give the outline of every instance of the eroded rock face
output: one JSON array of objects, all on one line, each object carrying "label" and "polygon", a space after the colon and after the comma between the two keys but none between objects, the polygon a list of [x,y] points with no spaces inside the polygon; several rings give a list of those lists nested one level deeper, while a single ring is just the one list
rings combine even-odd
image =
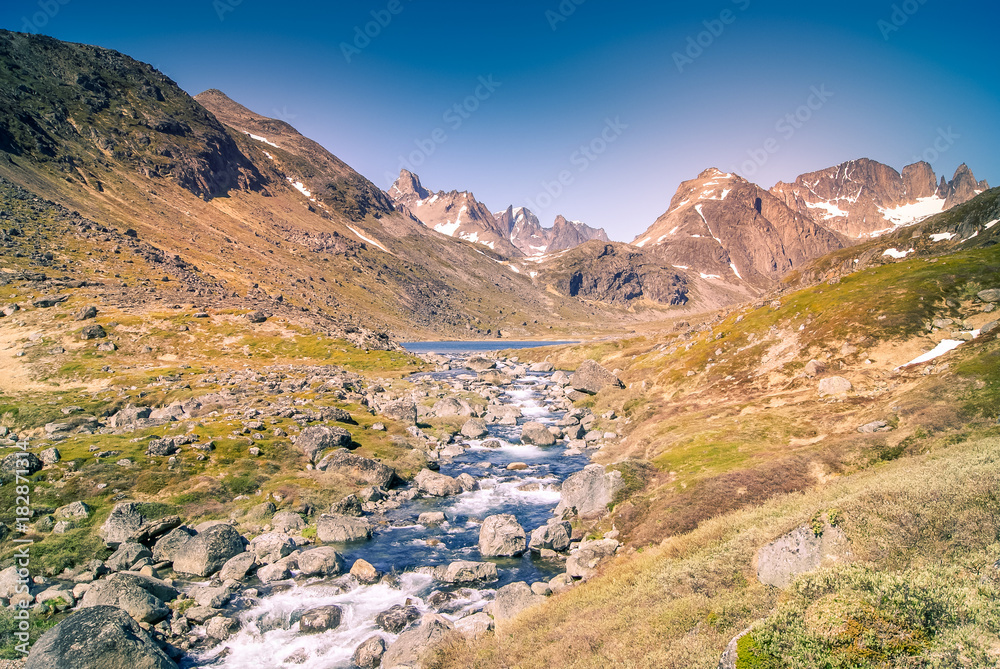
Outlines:
[{"label": "eroded rock face", "polygon": [[852,556],[849,540],[840,529],[826,524],[821,534],[817,536],[812,528],[804,525],[781,537],[760,549],[757,556],[757,577],[762,583],[784,589],[799,575],[833,564],[849,561]]},{"label": "eroded rock face", "polygon": [[602,465],[592,464],[568,477],[562,486],[560,502],[555,511],[555,516],[560,516],[566,511],[575,510],[576,514],[584,518],[591,518],[604,515],[608,510],[608,506],[614,499],[615,494],[623,487],[622,476],[618,471],[606,471]]},{"label": "eroded rock face", "polygon": [[526,549],[526,536],[524,530],[512,514],[497,514],[486,518],[480,530],[479,543],[479,550],[484,557],[515,556],[524,553]]},{"label": "eroded rock face", "polygon": [[607,387],[624,387],[617,376],[592,360],[585,360],[570,377],[570,385],[577,391],[591,394],[595,394]]},{"label": "eroded rock face", "polygon": [[71,615],[41,636],[33,646],[24,669],[177,669],[177,665],[154,643],[146,633],[129,615],[119,608],[101,605],[83,609]]}]

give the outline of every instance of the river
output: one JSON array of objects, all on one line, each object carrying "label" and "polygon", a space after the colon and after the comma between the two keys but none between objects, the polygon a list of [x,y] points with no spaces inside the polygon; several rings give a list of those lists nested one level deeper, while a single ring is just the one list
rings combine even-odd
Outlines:
[{"label": "river", "polygon": [[[185,667],[208,666],[230,669],[265,669],[300,666],[321,669],[350,667],[352,653],[366,638],[379,633],[388,644],[397,637],[375,627],[375,616],[392,605],[410,603],[424,613],[434,611],[453,621],[482,609],[499,587],[514,581],[546,581],[565,570],[563,561],[542,559],[528,551],[521,558],[487,558],[498,566],[499,581],[476,587],[448,586],[417,570],[463,560],[483,561],[477,547],[480,525],[487,516],[502,513],[514,514],[527,533],[547,522],[559,500],[559,484],[590,461],[586,455],[566,455],[564,440],[545,448],[520,443],[520,424],[530,420],[552,425],[563,416],[546,392],[551,386],[551,373],[527,373],[505,387],[499,402],[520,407],[522,415],[516,426],[488,425],[489,437],[464,442],[469,448],[454,458],[441,460],[440,472],[454,477],[467,472],[478,481],[480,489],[444,498],[417,497],[386,513],[373,538],[357,545],[341,545],[345,571],[360,557],[368,561],[380,571],[397,577],[372,586],[361,585],[351,576],[323,579],[298,579],[259,587],[260,598],[243,599],[243,610],[239,613],[240,631],[221,644],[185,660]],[[304,610],[332,604],[342,607],[342,622],[336,629],[313,635],[299,635],[296,619]],[[468,369],[426,374],[443,383],[458,383],[476,376]],[[443,511],[448,519],[443,525],[428,528],[416,522],[424,511]],[[514,472],[505,468],[512,462],[523,462],[528,468]],[[482,447],[484,440],[499,439],[500,448]],[[428,600],[431,593],[447,593],[434,596],[435,607]]]}]

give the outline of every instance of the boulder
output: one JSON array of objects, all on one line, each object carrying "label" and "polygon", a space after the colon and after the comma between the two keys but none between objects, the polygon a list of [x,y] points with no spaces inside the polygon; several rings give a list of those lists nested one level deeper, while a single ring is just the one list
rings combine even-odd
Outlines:
[{"label": "boulder", "polygon": [[136,621],[153,624],[166,618],[171,612],[164,603],[177,597],[177,591],[159,579],[141,576],[135,573],[117,573],[94,582],[83,596],[80,607],[85,608],[100,606],[114,606],[126,612]]},{"label": "boulder", "polygon": [[433,511],[429,512],[424,512],[419,515],[417,520],[418,524],[425,525],[425,526],[438,525],[444,523],[447,519],[445,513],[438,511]]},{"label": "boulder", "polygon": [[527,444],[533,444],[539,446],[551,446],[556,442],[556,438],[545,425],[537,422],[527,422],[522,426],[521,441]]},{"label": "boulder", "polygon": [[465,367],[477,372],[482,372],[496,367],[496,361],[480,356],[472,356],[463,363]]},{"label": "boulder", "polygon": [[492,582],[498,580],[498,570],[496,564],[489,562],[463,561],[451,562],[449,565],[435,568],[434,575],[437,580],[446,583],[460,583]]},{"label": "boulder", "polygon": [[354,563],[351,568],[349,573],[357,579],[361,584],[372,584],[377,582],[381,575],[375,567],[367,561],[359,558]]},{"label": "boulder", "polygon": [[307,634],[313,634],[335,629],[341,624],[342,618],[342,611],[340,607],[335,605],[328,605],[310,609],[303,613],[299,621],[299,626],[300,632]]},{"label": "boulder", "polygon": [[249,545],[249,551],[253,553],[261,564],[272,564],[295,551],[296,544],[289,535],[278,532],[270,532],[254,538]]},{"label": "boulder", "polygon": [[565,511],[573,511],[582,518],[593,518],[602,516],[607,513],[608,507],[619,490],[624,486],[621,471],[608,471],[600,464],[592,464],[568,477],[563,483],[561,489],[560,501],[554,513],[557,517],[561,517]]},{"label": "boulder", "polygon": [[463,492],[462,484],[454,478],[426,469],[422,469],[413,480],[419,490],[426,494],[434,496],[441,496],[454,495]]},{"label": "boulder", "polygon": [[494,622],[492,618],[484,612],[479,612],[460,619],[454,623],[455,630],[468,639],[479,639],[494,628]]},{"label": "boulder", "polygon": [[885,421],[878,420],[880,421],[873,421],[857,428],[859,433],[876,433],[880,432],[891,431],[892,427]]},{"label": "boulder", "polygon": [[165,534],[181,525],[181,520],[179,516],[172,515],[157,519],[145,521],[140,528],[130,535],[127,541],[138,543],[146,543]]},{"label": "boulder", "polygon": [[246,519],[253,521],[266,521],[273,518],[276,511],[275,505],[271,501],[266,501],[250,508],[246,513]]},{"label": "boulder", "polygon": [[325,456],[316,467],[321,470],[337,472],[353,480],[363,482],[369,485],[387,489],[391,487],[396,477],[395,470],[375,460],[355,455],[345,450],[338,450]]},{"label": "boulder", "polygon": [[19,474],[23,476],[28,476],[40,471],[43,467],[43,463],[38,457],[31,453],[23,452],[14,452],[4,457],[0,462],[0,470],[10,474]]},{"label": "boulder", "polygon": [[250,552],[245,552],[234,556],[228,560],[219,571],[218,578],[224,582],[229,580],[242,581],[247,575],[255,570],[259,565],[255,554]]},{"label": "boulder", "polygon": [[534,594],[528,584],[524,582],[514,582],[497,590],[492,606],[492,614],[495,621],[502,621],[512,619],[527,608],[545,601],[545,597]]},{"label": "boulder", "polygon": [[473,412],[473,408],[466,400],[450,397],[446,397],[436,402],[432,408],[432,412],[435,416],[442,417],[458,417],[471,416]]},{"label": "boulder", "polygon": [[1000,302],[1000,288],[995,289],[987,289],[979,292],[977,296],[981,301],[989,303],[995,303]]},{"label": "boulder", "polygon": [[232,593],[228,587],[224,586],[209,587],[200,587],[193,590],[191,595],[194,600],[199,606],[217,609],[224,607],[230,601]]},{"label": "boulder", "polygon": [[317,520],[317,538],[324,543],[341,542],[348,542],[366,540],[372,536],[372,525],[367,519],[341,515],[323,514]]},{"label": "boulder", "polygon": [[51,465],[57,463],[61,460],[61,453],[57,448],[52,447],[39,452],[39,459],[42,461],[43,465]]},{"label": "boulder", "polygon": [[572,527],[569,522],[552,519],[547,524],[532,531],[530,536],[529,547],[532,551],[540,552],[544,549],[560,552],[568,549],[571,541],[572,533]]},{"label": "boulder", "polygon": [[211,526],[206,530],[187,539],[176,550],[173,562],[173,568],[176,572],[201,576],[210,576],[220,569],[229,559],[244,552],[244,539],[235,528],[226,524]]},{"label": "boulder", "polygon": [[839,528],[826,524],[818,537],[811,527],[805,525],[801,526],[761,548],[757,555],[757,576],[762,583],[783,589],[788,587],[796,576],[827,566],[848,561],[852,556],[848,539]]},{"label": "boulder", "polygon": [[351,435],[349,431],[339,427],[316,426],[304,428],[295,441],[295,446],[312,462],[316,462],[317,457],[324,451],[333,448],[348,448],[351,443]]},{"label": "boulder", "polygon": [[595,394],[607,387],[624,387],[622,383],[617,376],[592,360],[585,360],[570,377],[570,384],[574,390],[589,394]]},{"label": "boulder", "polygon": [[526,534],[514,515],[508,514],[498,514],[487,517],[481,527],[478,544],[480,552],[484,557],[511,556],[518,556],[526,551]]},{"label": "boulder", "polygon": [[262,310],[256,310],[245,314],[246,319],[251,323],[257,324],[265,322],[267,319],[267,315]]},{"label": "boulder", "polygon": [[823,378],[819,383],[818,388],[818,392],[821,397],[828,396],[834,396],[843,395],[853,390],[853,386],[851,382],[845,378],[837,376]]},{"label": "boulder", "polygon": [[74,501],[67,505],[57,508],[54,515],[59,519],[78,520],[88,519],[92,511],[90,507],[85,503],[81,501]]},{"label": "boulder", "polygon": [[130,405],[120,410],[106,421],[107,426],[116,429],[134,427],[136,424],[149,418],[152,410],[148,407],[135,407]]},{"label": "boulder", "polygon": [[357,647],[352,657],[352,663],[361,669],[378,669],[387,646],[381,636],[376,635],[368,638]]},{"label": "boulder", "polygon": [[375,618],[375,622],[378,627],[392,634],[398,634],[404,630],[410,623],[420,618],[420,612],[415,606],[395,605],[388,609],[377,614]]},{"label": "boulder", "polygon": [[407,425],[415,425],[417,421],[417,406],[412,400],[402,399],[388,402],[381,407],[380,413],[387,417],[398,421]]},{"label": "boulder", "polygon": [[147,548],[141,544],[129,542],[125,542],[120,544],[117,550],[105,561],[105,565],[110,571],[115,572],[128,570],[141,559],[154,557],[152,552]]},{"label": "boulder", "polygon": [[239,626],[236,620],[223,616],[217,616],[210,619],[206,625],[206,634],[210,637],[222,641],[227,639],[238,630]]},{"label": "boulder", "polygon": [[747,628],[730,640],[720,658],[717,669],[736,669],[738,660],[738,644],[741,638],[750,632],[752,628]]},{"label": "boulder", "polygon": [[107,334],[103,327],[98,324],[94,324],[84,327],[80,332],[80,338],[84,340],[90,340],[102,338],[106,338]]},{"label": "boulder", "polygon": [[77,311],[74,316],[75,320],[80,321],[91,319],[96,317],[98,313],[98,309],[93,306],[85,306]]},{"label": "boulder", "polygon": [[566,572],[570,577],[587,580],[596,574],[598,566],[615,555],[620,544],[613,538],[593,541],[584,542],[567,558],[566,567]]},{"label": "boulder", "polygon": [[477,374],[477,379],[484,383],[496,386],[505,386],[510,384],[514,380],[511,376],[495,369],[489,369],[491,370],[482,371]]},{"label": "boulder", "polygon": [[172,530],[157,540],[153,547],[153,559],[157,562],[173,562],[174,558],[179,547],[185,542],[194,534],[194,530],[183,525]]},{"label": "boulder", "polygon": [[537,362],[530,365],[529,369],[533,372],[541,372],[546,373],[554,371],[554,365],[550,362],[544,361],[542,362]]},{"label": "boulder", "polygon": [[287,511],[282,511],[275,514],[271,520],[271,525],[275,532],[282,532],[288,534],[298,533],[306,527],[306,523],[298,513]]},{"label": "boulder", "polygon": [[114,547],[130,538],[132,534],[141,528],[146,519],[141,512],[139,504],[132,502],[124,502],[115,505],[102,527],[98,530],[98,534],[102,537],[107,545]]},{"label": "boulder", "polygon": [[466,421],[461,430],[462,435],[470,439],[479,439],[488,435],[489,434],[484,420],[477,418],[472,418]]},{"label": "boulder", "polygon": [[256,574],[258,579],[263,583],[273,583],[279,581],[285,580],[291,577],[290,566],[284,562],[277,562],[277,563],[266,565],[259,567]]},{"label": "boulder", "polygon": [[383,656],[381,666],[390,669],[417,669],[423,666],[422,659],[435,644],[441,641],[452,628],[451,624],[443,617],[433,614],[428,614],[422,620],[419,626],[404,632],[390,645]]},{"label": "boulder", "polygon": [[342,569],[342,558],[334,548],[325,546],[303,551],[297,555],[298,568],[303,576],[327,576],[339,574]]},{"label": "boulder", "polygon": [[0,572],[0,598],[5,599],[10,599],[14,597],[26,582],[22,581],[16,566],[10,566]]},{"label": "boulder", "polygon": [[74,613],[41,636],[34,644],[23,669],[177,669],[176,663],[167,656],[129,615],[120,609],[110,606],[94,606]]},{"label": "boulder", "polygon": [[336,502],[331,507],[331,513],[359,517],[363,516],[363,505],[360,499],[356,495],[351,494]]},{"label": "boulder", "polygon": [[47,295],[33,301],[33,306],[40,308],[49,308],[66,301],[69,299],[70,295]]},{"label": "boulder", "polygon": [[827,368],[826,364],[820,361],[813,359],[806,363],[804,367],[804,373],[810,377],[814,377],[825,372]]}]

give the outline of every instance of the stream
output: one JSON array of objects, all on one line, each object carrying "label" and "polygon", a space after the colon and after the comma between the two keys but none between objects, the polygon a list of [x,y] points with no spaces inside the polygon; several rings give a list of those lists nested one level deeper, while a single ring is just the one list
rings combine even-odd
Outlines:
[{"label": "stream", "polygon": [[[544,448],[520,443],[520,425],[530,420],[553,425],[565,414],[546,393],[552,386],[550,373],[528,372],[504,388],[499,403],[520,407],[522,415],[515,425],[488,425],[489,436],[475,440],[456,435],[468,447],[462,454],[440,460],[440,473],[455,477],[466,472],[476,479],[480,489],[442,498],[419,496],[383,513],[371,541],[337,545],[346,571],[361,557],[389,576],[375,585],[361,585],[350,575],[328,578],[297,579],[257,587],[258,597],[236,597],[230,606],[239,609],[240,631],[222,643],[186,658],[181,667],[217,667],[221,669],[265,669],[302,666],[318,669],[350,668],[353,651],[365,640],[378,633],[390,644],[397,636],[377,628],[374,616],[394,605],[409,604],[417,607],[421,613],[435,612],[452,621],[483,609],[498,588],[515,581],[546,581],[565,570],[563,560],[545,560],[529,551],[517,558],[485,558],[498,566],[499,581],[468,587],[437,582],[426,569],[460,560],[483,561],[477,547],[481,522],[489,515],[512,513],[527,533],[547,522],[559,501],[561,481],[590,463],[587,454],[565,454],[565,440]],[[303,611],[330,604],[342,607],[342,622],[336,629],[313,635],[300,635],[297,620]],[[465,368],[421,374],[449,387],[475,379],[475,373]],[[448,521],[432,528],[416,523],[419,514],[430,511],[443,511]],[[524,463],[528,468],[514,471],[505,468],[512,462]],[[487,440],[499,440],[500,448],[483,447]]]}]

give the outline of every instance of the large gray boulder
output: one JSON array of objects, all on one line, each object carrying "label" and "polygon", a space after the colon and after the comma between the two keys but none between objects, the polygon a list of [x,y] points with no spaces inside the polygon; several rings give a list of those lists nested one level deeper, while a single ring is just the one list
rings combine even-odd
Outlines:
[{"label": "large gray boulder", "polygon": [[550,446],[554,444],[556,439],[546,426],[537,422],[527,422],[522,426],[521,439],[523,443],[541,446]]},{"label": "large gray boulder", "polygon": [[592,464],[566,478],[561,488],[560,501],[554,513],[561,517],[564,512],[575,510],[576,514],[584,518],[592,518],[603,516],[608,510],[608,506],[614,499],[615,495],[623,486],[621,471],[606,471],[602,465]]},{"label": "large gray boulder", "polygon": [[41,636],[34,644],[23,669],[177,669],[177,665],[153,642],[142,628],[125,612],[112,606],[96,606],[83,609],[71,615]]},{"label": "large gray boulder", "polygon": [[461,430],[462,435],[470,439],[478,439],[487,436],[488,432],[485,421],[479,418],[471,418],[465,422]]},{"label": "large gray boulder", "polygon": [[836,396],[846,394],[853,390],[853,385],[848,379],[837,376],[823,378],[819,383],[818,388],[818,393],[821,397],[828,396]]},{"label": "large gray boulder", "polygon": [[306,523],[299,514],[291,511],[281,511],[274,514],[271,520],[271,524],[274,531],[289,534],[300,532],[306,527]]},{"label": "large gray boulder", "polygon": [[129,542],[123,542],[118,548],[105,562],[106,567],[113,572],[128,570],[140,560],[144,558],[153,558],[152,552],[147,548],[141,544]]},{"label": "large gray boulder", "polygon": [[320,470],[336,472],[355,481],[361,481],[371,486],[390,488],[395,479],[395,470],[375,460],[355,455],[345,450],[338,450],[323,457],[317,466]]},{"label": "large gray boulder", "polygon": [[404,630],[410,623],[420,618],[420,612],[415,606],[401,605],[395,605],[383,611],[376,615],[375,622],[378,627],[392,634],[398,634]]},{"label": "large gray boulder", "polygon": [[306,428],[296,437],[295,446],[312,462],[316,462],[317,457],[324,451],[333,448],[348,448],[351,444],[351,435],[349,431],[341,427],[315,426]]},{"label": "large gray boulder", "polygon": [[402,399],[388,402],[381,407],[380,413],[385,416],[403,423],[407,425],[415,425],[417,421],[417,406],[412,400]]},{"label": "large gray boulder", "polygon": [[242,581],[248,574],[256,569],[259,565],[255,554],[250,552],[243,552],[229,559],[218,572],[218,579],[224,582],[229,580]]},{"label": "large gray boulder", "polygon": [[496,564],[489,562],[479,562],[462,560],[453,562],[448,565],[435,568],[434,575],[437,580],[446,583],[465,583],[490,582],[498,580],[498,570]]},{"label": "large gray boulder", "polygon": [[135,573],[117,573],[94,582],[83,596],[80,607],[85,608],[100,606],[114,606],[126,612],[138,622],[155,623],[166,618],[170,612],[165,603],[177,597],[178,592],[161,580],[143,576]]},{"label": "large gray boulder", "polygon": [[328,605],[311,609],[302,614],[299,623],[301,632],[308,634],[320,633],[329,630],[335,629],[341,624],[342,618],[342,610],[339,606],[333,605]]},{"label": "large gray boulder", "polygon": [[183,525],[172,530],[157,540],[153,547],[153,560],[156,562],[173,562],[174,558],[179,547],[189,539],[194,534],[194,530],[189,527]]},{"label": "large gray boulder", "polygon": [[561,552],[567,550],[570,546],[572,534],[572,525],[568,522],[555,519],[551,519],[547,524],[532,531],[528,546],[532,551],[539,552],[545,549]]},{"label": "large gray boulder", "polygon": [[496,367],[496,361],[480,356],[473,356],[464,361],[464,366],[476,372],[482,372]]},{"label": "large gray boulder", "polygon": [[478,546],[481,554],[485,557],[512,556],[520,555],[526,551],[526,535],[524,530],[512,514],[498,514],[487,517],[481,527]]},{"label": "large gray boulder", "polygon": [[757,556],[757,577],[762,583],[784,589],[788,587],[796,576],[827,566],[848,561],[852,556],[848,539],[839,528],[825,524],[821,534],[817,536],[811,527],[803,525],[761,548]]},{"label": "large gray boulder", "polygon": [[55,516],[57,519],[70,520],[83,520],[89,518],[92,511],[88,505],[81,501],[75,501],[62,507],[58,507],[55,511]]},{"label": "large gray boulder", "polygon": [[298,567],[302,575],[309,576],[326,576],[339,574],[343,567],[343,561],[341,556],[333,547],[323,546],[300,552],[297,557]]},{"label": "large gray boulder", "polygon": [[466,400],[450,397],[446,397],[435,403],[432,408],[432,414],[439,417],[471,416],[473,412],[473,408]]},{"label": "large gray boulder", "polygon": [[1000,288],[994,288],[992,289],[988,289],[981,291],[977,294],[977,297],[984,302],[991,303],[1000,302]]},{"label": "large gray boulder", "polygon": [[253,553],[261,564],[272,564],[292,553],[295,549],[296,545],[292,538],[286,534],[278,532],[270,532],[254,538],[249,545],[249,551]]},{"label": "large gray boulder", "polygon": [[4,457],[0,462],[0,470],[10,474],[19,474],[23,476],[29,476],[41,470],[44,466],[42,461],[38,457],[31,453],[25,452],[14,452]]},{"label": "large gray boulder", "polygon": [[235,528],[227,524],[213,526],[183,542],[176,551],[172,567],[176,572],[201,576],[210,576],[220,569],[228,560],[244,551],[244,539]]},{"label": "large gray boulder", "polygon": [[141,528],[146,519],[141,512],[139,504],[135,502],[124,502],[115,505],[102,527],[98,530],[98,534],[103,538],[106,544],[112,547],[116,547],[121,543],[126,541],[137,531]]},{"label": "large gray boulder", "polygon": [[614,556],[619,546],[618,541],[611,539],[603,539],[594,541],[584,542],[566,559],[566,573],[571,577],[585,580],[593,577],[597,572],[597,567]]},{"label": "large gray boulder", "polygon": [[426,494],[434,496],[442,496],[455,495],[463,492],[463,488],[460,482],[454,478],[426,469],[422,469],[413,480],[419,490]]},{"label": "large gray boulder", "polygon": [[420,626],[402,633],[388,648],[383,656],[381,666],[388,669],[423,669],[424,665],[422,661],[432,646],[441,641],[452,628],[451,624],[443,617],[433,614],[428,614],[422,620]]},{"label": "large gray boulder", "polygon": [[317,520],[317,538],[324,543],[337,543],[367,540],[372,536],[372,525],[367,519],[335,514],[323,514]]},{"label": "large gray boulder", "polygon": [[514,582],[497,590],[491,611],[495,620],[499,621],[510,620],[526,609],[537,604],[544,602],[546,597],[534,594],[528,584],[524,582]]},{"label": "large gray boulder", "polygon": [[585,360],[570,377],[570,385],[577,391],[589,394],[595,394],[607,387],[623,387],[622,383],[617,376],[592,360]]},{"label": "large gray boulder", "polygon": [[380,665],[381,661],[386,649],[386,645],[384,640],[380,635],[375,635],[368,638],[357,647],[352,657],[352,662],[361,669],[377,669]]}]

